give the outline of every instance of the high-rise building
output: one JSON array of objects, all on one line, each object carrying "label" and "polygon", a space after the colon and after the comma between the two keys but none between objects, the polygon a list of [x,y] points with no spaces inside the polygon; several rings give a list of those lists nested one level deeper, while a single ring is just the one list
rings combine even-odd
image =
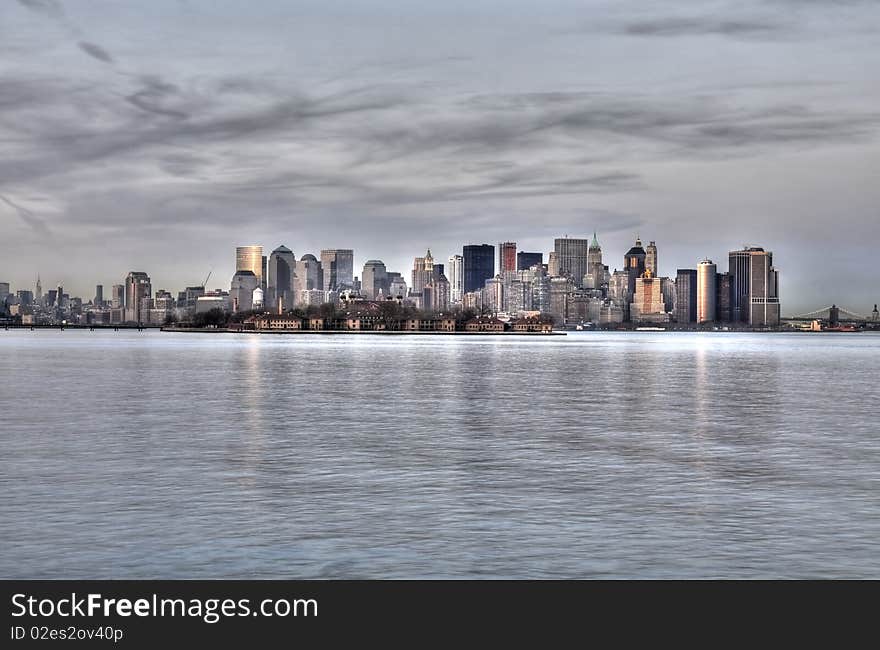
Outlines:
[{"label": "high-rise building", "polygon": [[646,249],[645,266],[646,270],[650,270],[653,276],[658,276],[658,265],[657,248],[654,241],[650,241]]},{"label": "high-rise building", "polygon": [[478,245],[464,245],[462,258],[463,292],[467,293],[482,290],[487,280],[494,277],[494,246],[486,244]]},{"label": "high-rise building", "polygon": [[731,278],[731,321],[748,323],[753,327],[773,326],[778,325],[780,312],[778,290],[778,275],[772,264],[772,254],[760,247],[747,247],[729,253],[729,271]]},{"label": "high-rise building", "polygon": [[507,271],[517,271],[517,247],[515,242],[504,242],[498,244],[498,273],[501,274]]},{"label": "high-rise building", "polygon": [[569,277],[577,288],[583,285],[584,277],[588,272],[589,246],[589,240],[564,237],[555,239],[554,244],[555,259],[557,266],[557,275]]},{"label": "high-rise building", "polygon": [[292,308],[295,302],[294,297],[294,280],[296,276],[296,259],[294,254],[287,246],[281,245],[270,254],[267,266],[266,292],[264,297],[267,305],[276,308],[280,299],[283,308]]},{"label": "high-rise building", "polygon": [[387,298],[390,292],[390,284],[385,264],[380,260],[370,260],[365,263],[361,278],[361,290],[365,298],[369,300],[375,300]]},{"label": "high-rise building", "polygon": [[324,277],[323,282],[323,289],[327,291],[339,291],[353,286],[353,249],[323,249],[321,253],[321,265]]},{"label": "high-rise building", "polygon": [[639,238],[637,238],[633,247],[631,247],[624,257],[624,267],[628,274],[628,287],[630,296],[634,295],[636,279],[642,276],[646,268],[646,253]]},{"label": "high-rise building", "polygon": [[6,298],[10,293],[10,283],[6,282],[0,282],[0,302],[6,299]]},{"label": "high-rise building", "polygon": [[749,322],[750,327],[774,327],[779,325],[780,319],[780,308],[778,288],[778,273],[773,266],[772,253],[762,250],[752,249],[750,258],[749,301],[750,305]]},{"label": "high-rise building", "polygon": [[408,288],[404,279],[400,273],[396,272],[388,272],[389,291],[389,295],[396,299],[400,298],[401,299],[406,297],[407,295]]},{"label": "high-rise building", "polygon": [[463,294],[463,257],[460,255],[451,255],[448,260],[448,272],[447,276],[450,284],[450,300],[453,304],[457,304],[461,302]]},{"label": "high-rise building", "polygon": [[696,322],[697,318],[697,273],[696,269],[678,269],[675,284],[676,295],[674,316],[678,323],[686,324]]},{"label": "high-rise building", "polygon": [[150,277],[144,272],[131,271],[127,276],[125,281],[124,298],[125,321],[140,323],[145,320],[142,313],[144,306],[144,299],[149,300],[152,294]]},{"label": "high-rise building", "polygon": [[716,278],[716,320],[723,323],[727,323],[732,322],[732,310],[733,288],[732,275],[728,272],[723,273],[717,273]]},{"label": "high-rise building", "polygon": [[558,255],[555,250],[549,252],[548,257],[548,273],[550,277],[559,277],[560,275],[559,269],[560,268]]},{"label": "high-rise building", "polygon": [[517,260],[516,265],[516,270],[521,271],[528,270],[533,266],[543,264],[543,254],[539,252],[527,252],[519,251],[516,256]]},{"label": "high-rise building", "polygon": [[630,317],[633,322],[668,322],[669,316],[667,312],[662,290],[662,279],[656,277],[647,268],[640,278],[636,279],[635,290],[630,308]]},{"label": "high-rise building", "polygon": [[311,254],[304,254],[296,264],[293,282],[293,303],[298,304],[302,301],[303,291],[324,290],[322,266],[315,256]]},{"label": "high-rise building", "polygon": [[103,285],[99,284],[96,285],[96,289],[94,301],[94,305],[99,306],[103,305],[104,300],[103,295]]},{"label": "high-rise building", "polygon": [[43,302],[42,286],[41,284],[40,275],[38,274],[36,282],[36,300],[39,304]]},{"label": "high-rise building", "polygon": [[251,311],[254,307],[254,293],[257,289],[261,289],[257,276],[251,270],[242,270],[236,272],[233,276],[230,287],[229,296],[232,303],[232,310],[235,312]]},{"label": "high-rise building", "polygon": [[697,271],[697,323],[712,322],[716,320],[717,311],[716,306],[717,295],[716,278],[716,266],[711,260],[705,259],[698,264]]},{"label": "high-rise building", "polygon": [[415,257],[411,278],[412,282],[412,294],[420,294],[424,288],[430,284],[434,274],[434,264],[432,255],[430,249],[428,249],[425,257]]},{"label": "high-rise building", "polygon": [[595,230],[588,249],[588,262],[587,269],[588,277],[587,288],[600,289],[606,282],[606,269],[603,263],[602,250],[597,238]]},{"label": "high-rise building", "polygon": [[258,245],[236,247],[236,271],[251,271],[258,280],[258,285],[262,286],[264,277],[263,272],[264,267],[263,263],[262,246]]},{"label": "high-rise building", "polygon": [[111,308],[118,309],[124,308],[125,304],[125,285],[123,284],[112,285],[111,292]]},{"label": "high-rise building", "polygon": [[497,277],[493,277],[484,281],[483,300],[483,307],[492,313],[496,313],[502,310],[503,302],[503,284],[501,278]]},{"label": "high-rise building", "polygon": [[556,323],[560,325],[564,324],[566,319],[568,297],[574,286],[573,281],[567,277],[559,276],[550,279],[550,302],[548,312],[553,318]]}]

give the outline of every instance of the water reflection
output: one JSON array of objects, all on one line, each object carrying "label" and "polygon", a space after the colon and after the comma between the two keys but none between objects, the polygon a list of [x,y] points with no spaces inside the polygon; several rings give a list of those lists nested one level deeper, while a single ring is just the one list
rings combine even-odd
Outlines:
[{"label": "water reflection", "polygon": [[230,336],[68,332],[0,332],[0,373],[17,379],[2,386],[5,404],[43,403],[64,394],[64,408],[40,408],[24,417],[7,417],[0,460],[0,518],[18,524],[2,531],[1,577],[880,577],[880,518],[873,479],[880,471],[879,404],[864,381],[880,359],[880,337],[769,336],[721,334],[577,333],[559,341],[484,337]]}]

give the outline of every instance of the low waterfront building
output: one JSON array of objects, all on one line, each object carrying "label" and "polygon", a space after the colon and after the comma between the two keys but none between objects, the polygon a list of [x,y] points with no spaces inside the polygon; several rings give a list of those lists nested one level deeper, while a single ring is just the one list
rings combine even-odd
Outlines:
[{"label": "low waterfront building", "polygon": [[466,323],[465,330],[471,332],[503,332],[505,329],[505,323],[497,318],[491,317],[479,317],[471,320]]},{"label": "low waterfront building", "polygon": [[548,319],[537,317],[531,317],[527,318],[522,318],[512,322],[512,330],[518,332],[541,332],[543,333],[552,332],[553,328],[553,321]]}]

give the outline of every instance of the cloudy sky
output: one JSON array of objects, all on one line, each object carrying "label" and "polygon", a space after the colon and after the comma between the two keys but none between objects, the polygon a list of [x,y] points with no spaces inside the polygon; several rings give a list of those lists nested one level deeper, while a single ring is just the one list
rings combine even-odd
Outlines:
[{"label": "cloudy sky", "polygon": [[129,270],[146,270],[157,289],[196,284],[213,268],[212,286],[227,286],[234,269],[234,245],[261,243],[267,251],[284,242],[298,255],[330,247],[354,247],[357,266],[373,257],[408,275],[414,257],[429,247],[440,259],[460,250],[462,244],[516,240],[522,249],[549,252],[557,235],[586,236],[596,229],[612,270],[636,235],[657,241],[663,275],[711,256],[726,270],[726,251],[746,243],[773,249],[783,285],[783,313],[805,311],[834,301],[865,313],[879,300],[874,267],[880,236],[880,2],[867,0],[609,1],[248,0],[2,0],[0,18],[0,280],[31,288],[36,274],[89,299],[96,283],[117,284]]}]

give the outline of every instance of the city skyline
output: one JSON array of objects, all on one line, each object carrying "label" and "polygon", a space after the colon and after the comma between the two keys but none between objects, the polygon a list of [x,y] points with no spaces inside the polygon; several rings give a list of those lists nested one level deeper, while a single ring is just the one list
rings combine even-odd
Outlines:
[{"label": "city skyline", "polygon": [[407,275],[412,257],[430,247],[441,262],[466,243],[517,241],[520,250],[549,252],[548,242],[564,234],[586,238],[597,229],[606,251],[625,251],[637,234],[661,244],[661,272],[669,276],[706,258],[720,262],[733,248],[767,244],[781,262],[785,313],[798,313],[834,302],[864,310],[878,300],[861,260],[873,258],[880,190],[871,175],[880,165],[876,137],[880,124],[880,92],[873,72],[880,63],[880,5],[856,1],[694,3],[482,3],[448,8],[431,3],[260,3],[258,10],[243,4],[164,0],[149,3],[21,1],[1,5],[4,98],[0,124],[8,155],[0,167],[0,221],[5,242],[0,275],[14,286],[32,288],[36,277],[88,298],[98,283],[111,287],[132,270],[147,270],[157,288],[199,285],[211,269],[224,288],[235,270],[226,250],[260,241],[266,253],[282,243],[299,255],[339,246],[354,249],[357,272],[371,258]]}]

